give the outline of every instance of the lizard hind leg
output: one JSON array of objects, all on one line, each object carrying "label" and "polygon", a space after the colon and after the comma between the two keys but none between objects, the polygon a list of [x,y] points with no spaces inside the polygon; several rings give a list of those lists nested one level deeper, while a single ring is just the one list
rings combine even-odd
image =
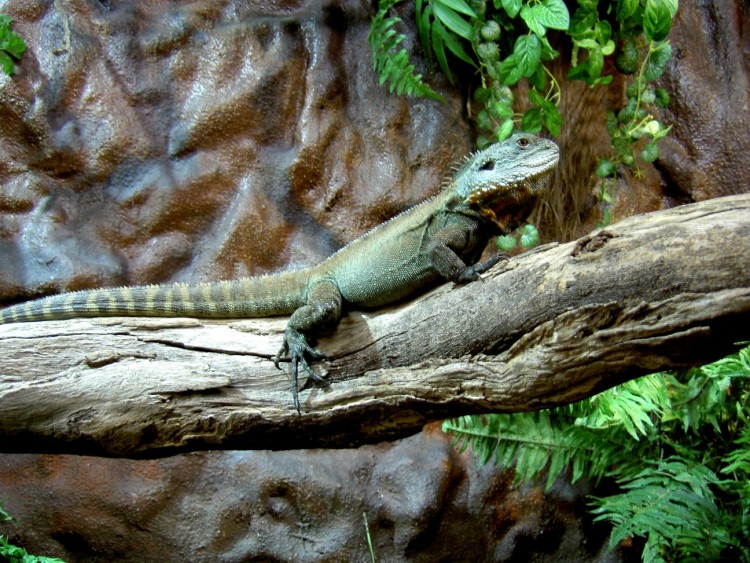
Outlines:
[{"label": "lizard hind leg", "polygon": [[306,304],[295,311],[292,315],[286,329],[282,346],[275,358],[274,363],[279,369],[279,362],[282,356],[289,354],[291,365],[291,388],[296,410],[300,415],[299,390],[298,384],[299,366],[303,368],[308,377],[318,383],[325,384],[325,380],[313,371],[308,362],[308,358],[315,360],[327,358],[324,354],[309,344],[307,335],[314,335],[322,329],[335,325],[340,319],[342,312],[342,296],[337,286],[334,282],[326,280],[317,283],[309,289]]}]

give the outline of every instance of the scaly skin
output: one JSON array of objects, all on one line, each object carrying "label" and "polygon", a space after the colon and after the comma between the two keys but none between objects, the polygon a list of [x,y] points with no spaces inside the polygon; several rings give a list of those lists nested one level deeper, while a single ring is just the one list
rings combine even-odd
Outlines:
[{"label": "scaly skin", "polygon": [[310,367],[307,358],[320,359],[325,356],[310,345],[308,340],[322,329],[338,324],[344,302],[355,308],[373,308],[401,300],[440,279],[461,283],[473,281],[503,258],[499,254],[481,263],[476,263],[492,235],[512,232],[527,217],[558,161],[558,148],[552,141],[521,133],[471,156],[439,194],[385,222],[349,244],[317,266],[273,275],[197,284],[173,284],[89,290],[50,296],[0,310],[0,323],[66,319],[79,317],[128,316],[223,318],[262,317],[291,314],[281,349],[274,360],[277,368],[282,355],[290,355],[294,404],[299,413],[298,374],[300,365],[313,380],[323,381]]}]

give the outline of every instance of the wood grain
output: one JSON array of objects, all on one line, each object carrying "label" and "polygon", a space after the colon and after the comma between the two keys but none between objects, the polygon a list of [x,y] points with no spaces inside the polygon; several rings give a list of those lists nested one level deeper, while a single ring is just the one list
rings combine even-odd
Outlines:
[{"label": "wood grain", "polygon": [[463,286],[446,284],[417,299],[383,311],[350,311],[335,332],[318,343],[329,359],[314,366],[331,384],[326,387],[307,386],[301,393],[302,416],[292,406],[288,370],[278,371],[270,361],[280,345],[286,318],[215,321],[188,319],[106,318],[0,325],[0,451],[88,453],[108,456],[151,457],[202,449],[346,447],[405,436],[418,431],[428,421],[471,413],[530,410],[564,404],[584,398],[623,381],[658,370],[683,367],[713,360],[734,349],[733,343],[750,338],[750,195],[739,195],[630,218],[569,244],[544,246],[495,267],[480,281]]}]

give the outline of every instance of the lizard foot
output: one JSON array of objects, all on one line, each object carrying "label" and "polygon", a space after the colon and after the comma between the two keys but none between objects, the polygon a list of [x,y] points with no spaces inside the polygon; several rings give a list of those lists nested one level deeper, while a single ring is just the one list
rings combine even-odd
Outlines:
[{"label": "lizard foot", "polygon": [[274,362],[277,369],[281,369],[279,365],[280,358],[288,353],[291,361],[291,372],[292,378],[291,389],[295,407],[299,415],[301,415],[299,397],[298,380],[299,368],[301,365],[308,377],[318,383],[326,384],[325,380],[312,370],[308,363],[307,356],[315,360],[326,359],[325,355],[309,344],[306,337],[296,329],[287,326],[284,337],[282,346],[275,357]]},{"label": "lizard foot", "polygon": [[459,277],[458,282],[463,283],[474,281],[481,279],[479,275],[490,269],[499,262],[508,260],[507,255],[503,253],[499,253],[492,256],[483,262],[482,262],[466,267]]}]

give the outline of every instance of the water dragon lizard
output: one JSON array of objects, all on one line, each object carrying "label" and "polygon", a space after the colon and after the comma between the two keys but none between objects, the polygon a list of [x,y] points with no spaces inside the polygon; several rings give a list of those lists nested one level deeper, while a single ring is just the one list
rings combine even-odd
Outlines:
[{"label": "water dragon lizard", "polygon": [[282,345],[274,361],[277,368],[282,357],[288,354],[291,364],[291,385],[295,408],[299,413],[298,378],[300,365],[311,380],[323,383],[322,378],[312,370],[308,362],[326,357],[309,343],[321,329],[335,327],[341,316],[344,305],[355,308],[374,308],[398,301],[441,279],[462,283],[473,281],[503,258],[500,253],[477,263],[487,243],[493,235],[512,232],[527,217],[558,161],[558,149],[554,142],[530,134],[519,133],[470,156],[437,195],[401,213],[348,244],[317,266],[275,274],[232,280],[189,284],[179,283],[85,290],[52,295],[0,309],[0,323],[67,319],[79,317],[130,316],[220,318],[264,317],[290,314]]}]

